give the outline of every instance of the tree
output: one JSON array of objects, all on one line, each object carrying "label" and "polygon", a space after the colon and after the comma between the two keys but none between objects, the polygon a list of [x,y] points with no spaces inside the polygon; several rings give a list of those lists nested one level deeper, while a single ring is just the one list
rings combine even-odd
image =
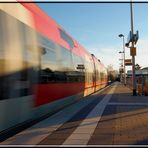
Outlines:
[{"label": "tree", "polygon": [[113,69],[113,64],[112,66],[111,64],[107,66],[108,78],[108,80],[113,81],[115,81],[118,75],[118,71]]},{"label": "tree", "polygon": [[141,68],[142,67],[138,64],[135,65],[135,70],[140,70]]}]

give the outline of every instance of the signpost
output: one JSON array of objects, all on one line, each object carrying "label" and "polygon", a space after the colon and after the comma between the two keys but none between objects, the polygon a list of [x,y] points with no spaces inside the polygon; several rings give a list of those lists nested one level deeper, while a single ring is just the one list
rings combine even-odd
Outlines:
[{"label": "signpost", "polygon": [[[138,95],[136,93],[136,86],[135,71],[135,61],[136,51],[136,47],[133,46],[137,43],[137,42],[139,38],[139,33],[137,30],[135,35],[134,33],[134,26],[133,17],[133,13],[132,0],[130,2],[130,6],[131,20],[131,32],[130,30],[128,38],[127,40],[127,44],[126,42],[125,46],[130,48],[130,54],[132,57],[132,76],[133,90],[133,96],[134,96]],[[131,42],[131,47],[129,47],[129,45]]]},{"label": "signpost", "polygon": [[130,55],[132,56],[136,56],[136,47],[130,47]]},{"label": "signpost", "polygon": [[[131,51],[132,57],[132,77],[133,81],[132,79],[133,87],[133,96],[136,96],[137,95],[136,90],[136,86],[135,71],[135,58],[134,51],[133,52],[133,54]],[[134,32],[134,28],[133,15],[133,10],[132,3],[133,5],[132,1],[133,0],[131,0],[130,4],[131,16],[131,28],[132,36],[132,40],[131,44],[132,42],[131,50],[133,50],[134,49],[135,51],[134,46],[134,44],[137,42],[138,38],[137,36],[137,40],[134,41],[135,38],[133,37],[135,36]]]},{"label": "signpost", "polygon": [[125,65],[127,66],[131,66],[132,64],[132,60],[130,59],[125,59]]}]

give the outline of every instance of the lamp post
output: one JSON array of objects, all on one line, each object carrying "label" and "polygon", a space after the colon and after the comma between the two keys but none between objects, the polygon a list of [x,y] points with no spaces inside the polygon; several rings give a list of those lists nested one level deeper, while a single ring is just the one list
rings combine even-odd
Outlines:
[{"label": "lamp post", "polygon": [[[126,75],[125,62],[125,48],[124,35],[122,34],[117,35],[121,38],[123,38],[123,53],[122,51],[123,55],[123,57],[124,63],[123,61],[124,67],[124,84],[126,87]],[[119,53],[120,53],[120,52],[119,51]]]},{"label": "lamp post", "polygon": [[[122,58],[118,60],[122,61],[120,67],[121,65],[121,73],[120,77],[122,77],[119,79],[123,80],[123,75],[121,74],[125,72],[124,71],[123,68],[124,70],[123,66],[124,68],[124,64],[123,59],[124,61],[123,56],[120,57]],[[122,54],[125,53],[121,51],[118,53]],[[123,82],[122,80],[121,82]],[[122,72],[122,70],[123,70],[123,71]]]}]

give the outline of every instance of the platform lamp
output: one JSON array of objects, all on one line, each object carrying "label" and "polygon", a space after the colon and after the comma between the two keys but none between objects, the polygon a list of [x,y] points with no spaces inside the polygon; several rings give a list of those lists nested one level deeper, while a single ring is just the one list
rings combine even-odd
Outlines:
[{"label": "platform lamp", "polygon": [[123,52],[119,52],[119,53],[123,53],[124,57],[123,58],[124,63],[123,61],[124,65],[124,84],[126,87],[126,75],[125,62],[125,48],[124,35],[122,34],[117,35],[121,38],[123,38]]},{"label": "platform lamp", "polygon": [[121,54],[121,59],[118,60],[121,61],[119,70],[120,72],[120,81],[123,82],[123,72],[124,74],[123,67],[123,60],[122,53],[124,53],[120,51],[119,54]]}]

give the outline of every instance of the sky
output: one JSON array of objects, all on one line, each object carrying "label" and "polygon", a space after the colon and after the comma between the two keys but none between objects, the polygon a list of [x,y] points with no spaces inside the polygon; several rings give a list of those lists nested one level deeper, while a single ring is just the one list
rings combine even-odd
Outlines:
[{"label": "sky", "polygon": [[[129,33],[131,24],[130,11],[130,3],[37,3],[37,5],[51,17],[61,26],[74,38],[84,47],[91,53],[92,53],[99,59],[103,62],[106,67],[111,64],[114,69],[118,70],[121,62],[120,60],[122,55],[118,53],[123,50],[123,38],[118,37],[119,34],[123,34],[126,42],[127,42],[127,37]],[[148,66],[148,3],[133,3],[134,23],[134,32],[139,31],[139,39],[136,45],[137,49],[137,54],[135,58],[135,63],[138,63],[143,68]],[[131,59],[130,53],[130,49],[125,47],[125,53],[126,59]],[[127,66],[126,69],[129,70],[131,69],[131,66]]]}]

